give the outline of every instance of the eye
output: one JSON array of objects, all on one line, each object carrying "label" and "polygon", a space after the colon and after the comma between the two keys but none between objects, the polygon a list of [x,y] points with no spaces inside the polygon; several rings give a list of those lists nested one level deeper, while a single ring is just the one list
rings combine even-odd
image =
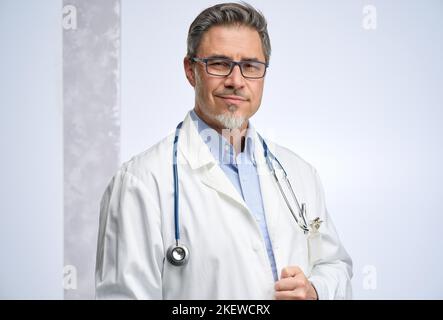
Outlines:
[{"label": "eye", "polygon": [[228,61],[222,60],[208,60],[208,66],[218,68],[230,68],[230,63]]},{"label": "eye", "polygon": [[252,62],[244,62],[243,65],[244,70],[251,71],[261,70],[260,69],[260,64]]}]

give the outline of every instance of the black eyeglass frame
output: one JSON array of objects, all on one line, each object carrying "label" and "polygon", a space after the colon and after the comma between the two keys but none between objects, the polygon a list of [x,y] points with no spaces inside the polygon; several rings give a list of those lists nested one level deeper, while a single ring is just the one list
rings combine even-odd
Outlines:
[{"label": "black eyeglass frame", "polygon": [[[199,62],[205,64],[205,70],[209,75],[221,77],[228,77],[232,72],[235,66],[239,66],[240,71],[242,75],[245,79],[261,79],[265,77],[267,69],[269,66],[269,64],[264,62],[252,60],[239,61],[235,61],[230,59],[224,58],[211,57],[205,58],[194,57],[190,60],[194,62]],[[208,61],[212,61],[210,60],[219,60],[228,62],[230,64],[230,68],[229,73],[225,75],[215,74],[208,71]],[[243,64],[247,64],[245,63],[257,63],[265,66],[265,68],[262,76],[258,77],[254,77],[246,76],[243,73]]]}]

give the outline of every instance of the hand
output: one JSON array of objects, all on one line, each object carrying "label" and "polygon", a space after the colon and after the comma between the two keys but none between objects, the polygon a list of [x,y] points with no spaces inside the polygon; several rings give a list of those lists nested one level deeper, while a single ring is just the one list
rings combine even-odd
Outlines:
[{"label": "hand", "polygon": [[275,283],[275,296],[276,300],[317,300],[318,298],[317,292],[311,283],[306,277],[301,269],[297,266],[289,266],[282,269],[281,275],[281,279]]}]

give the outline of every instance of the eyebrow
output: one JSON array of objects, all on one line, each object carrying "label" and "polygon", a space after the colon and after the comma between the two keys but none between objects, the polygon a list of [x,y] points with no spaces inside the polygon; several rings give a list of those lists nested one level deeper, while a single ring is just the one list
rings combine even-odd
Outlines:
[{"label": "eyebrow", "polygon": [[[217,55],[211,55],[206,58],[215,58],[224,59],[233,60],[233,59],[227,56],[223,55],[219,55],[215,54]],[[263,62],[259,59],[255,57],[252,57],[248,58],[243,58],[239,61],[246,61],[261,62]]]}]

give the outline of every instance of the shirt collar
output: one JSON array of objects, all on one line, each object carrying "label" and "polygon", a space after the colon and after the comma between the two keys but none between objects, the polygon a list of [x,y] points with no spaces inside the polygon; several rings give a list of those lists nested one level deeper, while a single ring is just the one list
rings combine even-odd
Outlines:
[{"label": "shirt collar", "polygon": [[[236,165],[235,156],[235,151],[232,145],[221,135],[217,131],[213,129],[196,114],[194,110],[191,110],[190,115],[201,137],[210,150],[217,162],[219,163]],[[249,121],[245,139],[245,145],[244,150],[241,154],[245,155],[247,160],[252,162],[255,165],[254,151],[255,147],[255,130],[250,121]]]}]

